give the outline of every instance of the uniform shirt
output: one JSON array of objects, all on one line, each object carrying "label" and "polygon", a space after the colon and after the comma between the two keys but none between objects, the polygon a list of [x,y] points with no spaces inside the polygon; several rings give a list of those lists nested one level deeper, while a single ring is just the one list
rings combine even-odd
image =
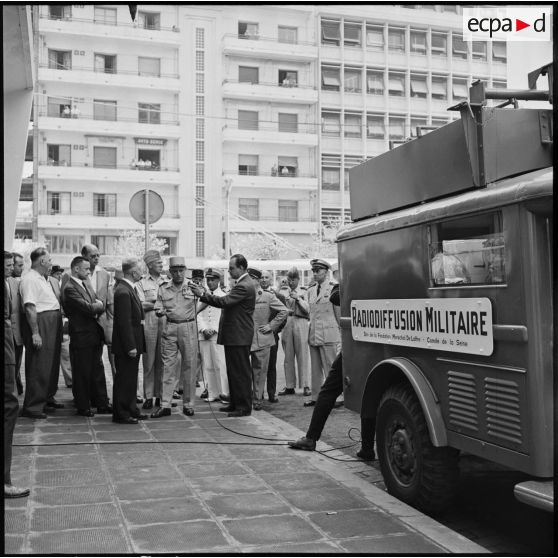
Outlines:
[{"label": "uniform shirt", "polygon": [[[215,339],[219,328],[219,325],[222,309],[214,307],[208,305],[206,308],[197,314],[197,321],[199,336],[199,340],[206,340],[206,339],[202,332],[206,329],[212,329],[216,332]],[[217,287],[214,291],[210,291],[210,294],[221,297],[225,296],[226,294],[221,288]]]},{"label": "uniform shirt", "polygon": [[157,299],[159,286],[169,281],[168,277],[162,274],[156,279],[149,273],[140,278],[142,279],[137,284],[137,292],[141,301],[155,303]]},{"label": "uniform shirt", "polygon": [[[262,348],[275,345],[275,339],[273,333],[278,330],[283,323],[287,315],[287,309],[283,303],[278,299],[274,292],[260,289],[256,290],[256,303],[253,316],[254,324],[254,334],[250,351],[255,351]],[[272,330],[268,333],[262,333],[257,329],[264,325],[268,325]]]},{"label": "uniform shirt", "polygon": [[334,306],[329,300],[334,284],[332,281],[324,281],[320,286],[320,293],[317,292],[318,284],[311,286],[308,290],[309,316],[310,317],[308,342],[312,346],[317,346],[335,343],[340,343],[340,333],[338,324],[339,312],[339,308]]},{"label": "uniform shirt", "polygon": [[161,285],[158,290],[157,299],[155,306],[155,310],[165,308],[167,318],[174,320],[190,320],[195,318],[195,305],[194,294],[185,282],[181,285],[177,286],[171,281]]},{"label": "uniform shirt", "polygon": [[289,316],[294,316],[308,319],[309,310],[309,306],[307,300],[307,292],[299,286],[293,291],[299,295],[298,301],[290,297],[290,291],[288,295],[285,296],[285,304],[288,310]]},{"label": "uniform shirt", "polygon": [[41,313],[47,311],[60,310],[60,305],[52,287],[45,277],[40,274],[34,269],[30,269],[21,279],[20,288],[22,299],[22,304],[34,304],[36,308],[37,313]]}]

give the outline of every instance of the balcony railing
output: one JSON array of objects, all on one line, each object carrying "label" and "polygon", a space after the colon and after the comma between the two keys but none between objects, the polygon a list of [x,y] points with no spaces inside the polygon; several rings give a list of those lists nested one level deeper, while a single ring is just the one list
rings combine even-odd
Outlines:
[{"label": "balcony railing", "polygon": [[266,86],[279,87],[288,89],[292,88],[317,90],[317,87],[310,85],[301,85],[297,82],[283,83],[278,80],[277,82],[265,82],[257,81],[259,82],[244,81],[240,81],[237,79],[226,79],[222,82],[223,84],[230,83],[241,83],[246,85],[261,86]]},{"label": "balcony railing", "polygon": [[307,174],[301,173],[296,170],[293,172],[290,171],[286,173],[281,172],[280,170],[275,170],[271,169],[268,171],[264,171],[259,169],[244,171],[246,170],[233,169],[235,170],[225,170],[223,174],[228,175],[251,176],[267,177],[300,178],[310,178],[314,179],[317,178],[315,174]]},{"label": "balcony railing", "polygon": [[224,35],[224,38],[233,38],[245,40],[256,40],[277,43],[288,45],[316,46],[316,42],[302,41],[298,40],[294,41],[279,40],[279,37],[272,37],[262,36],[258,34],[249,34],[229,33]]},{"label": "balcony railing", "polygon": [[144,166],[138,166],[131,163],[127,165],[117,165],[113,166],[99,165],[87,163],[70,163],[63,161],[40,161],[39,165],[47,166],[66,167],[88,167],[98,169],[109,170],[113,169],[120,170],[152,171],[157,172],[161,171],[166,172],[180,172],[179,168],[169,167],[161,167],[154,162],[150,167]]},{"label": "balcony railing", "polygon": [[[70,119],[77,119],[96,120],[100,122],[126,122],[153,125],[169,125],[176,126],[180,125],[180,121],[172,118],[160,118],[159,122],[149,121],[151,122],[140,121],[138,117],[134,118],[130,117],[123,117],[118,115],[113,119],[107,119],[95,118],[94,114],[90,113],[83,114],[81,111],[77,115],[74,111],[74,114],[67,115],[54,109],[49,110],[47,109],[38,110],[38,115],[44,117],[48,117]],[[80,103],[81,106],[87,109],[88,105]]]},{"label": "balcony railing", "polygon": [[167,31],[178,32],[181,30],[176,26],[166,27],[158,25],[148,26],[150,25],[140,25],[136,22],[132,23],[119,21],[113,22],[101,19],[89,18],[78,18],[71,16],[60,16],[42,13],[40,17],[43,19],[47,19],[59,21],[64,21],[82,23],[91,23],[101,25],[105,25],[113,27],[124,27],[141,29],[151,31]]},{"label": "balcony railing", "polygon": [[319,124],[299,123],[296,125],[284,123],[280,125],[276,122],[247,122],[242,124],[236,123],[228,123],[223,126],[223,130],[227,129],[242,130],[259,132],[289,133],[312,134],[316,135],[318,132]]},{"label": "balcony railing", "polygon": [[132,75],[142,77],[149,77],[164,78],[179,79],[179,74],[152,73],[142,72],[139,70],[124,70],[116,68],[110,68],[98,69],[93,66],[87,66],[63,65],[57,64],[56,67],[52,67],[52,64],[46,63],[39,63],[39,69],[49,69],[65,71],[83,71],[101,74],[124,75]]},{"label": "balcony railing", "polygon": [[[63,212],[58,210],[54,210],[40,210],[38,215],[46,215],[75,216],[106,217],[122,218],[131,217],[130,213],[125,211],[118,211],[116,212],[112,211],[76,210],[67,211]],[[166,208],[163,217],[166,218],[179,218],[179,214],[172,211],[167,211]],[[170,207],[170,204],[166,205]]]},{"label": "balcony railing", "polygon": [[[289,223],[298,222],[316,222],[316,219],[312,217],[302,217],[298,216],[291,218],[285,218],[278,215],[272,216],[260,216],[256,217],[245,214],[244,215],[239,213],[240,217],[247,220],[256,222],[261,221],[269,221]],[[235,220],[232,217],[231,220]]]}]

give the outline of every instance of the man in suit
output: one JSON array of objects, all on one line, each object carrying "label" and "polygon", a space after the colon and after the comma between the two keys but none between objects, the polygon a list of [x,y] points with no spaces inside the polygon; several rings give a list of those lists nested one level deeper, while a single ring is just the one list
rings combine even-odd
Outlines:
[{"label": "man in suit", "polygon": [[23,317],[23,310],[19,288],[20,281],[24,266],[24,260],[22,255],[17,253],[13,253],[13,271],[11,276],[7,276],[11,307],[12,312],[10,318],[12,325],[15,354],[16,361],[15,368],[17,392],[19,396],[23,394],[23,387],[20,370],[24,346],[21,328],[21,321]]},{"label": "man in suit", "polygon": [[101,357],[103,344],[103,331],[97,319],[104,309],[102,301],[95,299],[86,282],[89,276],[90,270],[89,261],[79,255],[71,261],[71,278],[64,287],[64,311],[69,320],[70,356],[74,373],[72,388],[77,414],[86,417],[93,417],[94,413],[91,409],[91,390],[98,361]]},{"label": "man in suit", "polygon": [[229,275],[236,282],[229,293],[222,297],[207,293],[203,287],[198,285],[191,285],[192,291],[200,297],[200,301],[224,310],[221,315],[217,343],[224,345],[226,362],[230,393],[230,400],[229,405],[220,409],[232,417],[250,416],[252,407],[252,374],[250,362],[250,347],[253,339],[254,325],[253,316],[256,298],[256,291],[252,281],[246,272],[248,265],[244,255],[236,254],[229,259]]},{"label": "man in suit", "polygon": [[139,420],[147,419],[147,415],[141,415],[137,405],[137,392],[138,372],[140,356],[145,350],[145,342],[143,326],[144,316],[142,304],[134,286],[142,277],[138,259],[134,258],[123,259],[122,266],[123,276],[114,290],[114,319],[111,349],[115,357],[116,372],[114,377],[113,394],[113,422],[125,424],[137,424]]}]

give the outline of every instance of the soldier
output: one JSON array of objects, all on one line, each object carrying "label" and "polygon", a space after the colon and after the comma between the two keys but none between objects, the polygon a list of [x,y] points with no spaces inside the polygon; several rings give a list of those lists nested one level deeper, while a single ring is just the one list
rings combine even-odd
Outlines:
[{"label": "soldier", "polygon": [[282,334],[282,344],[284,352],[284,367],[286,386],[278,395],[294,394],[296,385],[295,358],[298,370],[298,387],[304,387],[303,396],[311,396],[309,385],[309,360],[308,337],[309,308],[306,290],[299,286],[300,275],[298,270],[295,266],[289,270],[287,276],[290,290],[285,302],[288,310],[287,322]]},{"label": "soldier", "polygon": [[328,280],[330,264],[324,260],[314,258],[310,263],[312,270],[315,284],[308,289],[309,317],[309,332],[308,341],[310,348],[311,374],[312,389],[311,400],[305,402],[303,406],[314,406],[321,386],[325,376],[332,366],[340,347],[339,316],[339,308],[334,306],[329,299],[334,283]]},{"label": "soldier", "polygon": [[[277,331],[287,316],[287,309],[273,292],[265,291],[260,287],[261,271],[253,268],[248,268],[247,271],[254,283],[256,290],[256,303],[253,316],[254,322],[254,334],[250,351],[252,367],[253,389],[253,410],[261,410],[264,390],[269,361],[270,349],[275,343],[273,333]],[[274,311],[275,317],[271,317]]]},{"label": "soldier", "polygon": [[152,409],[154,404],[153,398],[156,398],[155,405],[161,396],[163,365],[161,353],[161,339],[165,318],[157,316],[154,310],[158,292],[159,286],[169,281],[168,277],[162,274],[163,263],[159,250],[148,250],[144,255],[143,259],[147,267],[148,271],[137,284],[137,291],[142,304],[145,315],[144,331],[145,335],[146,351],[142,356],[143,368],[143,382],[144,398],[143,409]]},{"label": "soldier", "polygon": [[161,407],[151,414],[152,419],[170,415],[171,411],[173,392],[177,383],[177,359],[181,357],[180,376],[184,385],[183,402],[183,411],[186,416],[194,416],[194,407],[197,355],[198,355],[195,306],[195,296],[185,279],[186,265],[183,257],[171,257],[169,263],[171,281],[163,284],[159,287],[155,309],[157,316],[166,316],[166,323],[163,330],[161,342],[161,348],[163,364],[163,383]]},{"label": "soldier", "polygon": [[[196,367],[196,387],[200,387],[200,382],[202,381],[203,371],[202,359],[200,350],[198,352],[198,357]],[[203,269],[193,269],[191,278],[192,282],[198,285],[203,286],[204,280],[204,273]],[[208,397],[208,387],[206,383],[204,390],[200,396],[200,397],[204,399]]]}]

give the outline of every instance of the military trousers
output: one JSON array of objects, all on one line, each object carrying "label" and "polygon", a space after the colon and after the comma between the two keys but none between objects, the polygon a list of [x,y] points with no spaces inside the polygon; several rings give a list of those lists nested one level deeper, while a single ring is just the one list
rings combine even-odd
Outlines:
[{"label": "military trousers", "polygon": [[228,381],[224,386],[222,380],[222,375],[225,375],[226,381],[226,369],[224,347],[217,344],[217,335],[215,334],[212,338],[201,340],[199,342],[203,371],[203,378],[206,384],[208,391],[208,399],[211,400],[219,397],[219,394],[228,394]]},{"label": "military trousers", "polygon": [[307,319],[290,315],[282,332],[281,339],[282,345],[284,352],[284,368],[286,384],[286,388],[293,389],[296,387],[296,370],[298,370],[298,388],[309,387],[309,360],[308,335],[309,323]]},{"label": "military trousers", "polygon": [[[179,379],[183,386],[183,405],[187,407],[194,407],[195,389],[198,352],[198,345],[196,323],[193,319],[192,321],[178,324],[172,323],[167,321],[163,329],[161,340],[161,350],[163,365],[163,380],[161,406],[165,408],[171,408],[173,392]],[[179,369],[176,365],[179,358],[181,358],[181,364]]]},{"label": "military trousers", "polygon": [[325,345],[314,346],[310,345],[311,377],[311,382],[312,400],[316,401],[321,387],[337,355],[339,347],[338,343],[323,344]]},{"label": "military trousers", "polygon": [[252,367],[253,401],[256,402],[262,402],[267,375],[271,346],[267,346],[250,352],[251,363]]},{"label": "military trousers", "polygon": [[161,393],[163,370],[163,364],[161,346],[161,340],[164,323],[164,318],[159,318],[154,311],[147,311],[145,315],[144,333],[146,349],[142,356],[143,374],[143,389],[144,397],[148,400],[154,397],[160,397]]}]

